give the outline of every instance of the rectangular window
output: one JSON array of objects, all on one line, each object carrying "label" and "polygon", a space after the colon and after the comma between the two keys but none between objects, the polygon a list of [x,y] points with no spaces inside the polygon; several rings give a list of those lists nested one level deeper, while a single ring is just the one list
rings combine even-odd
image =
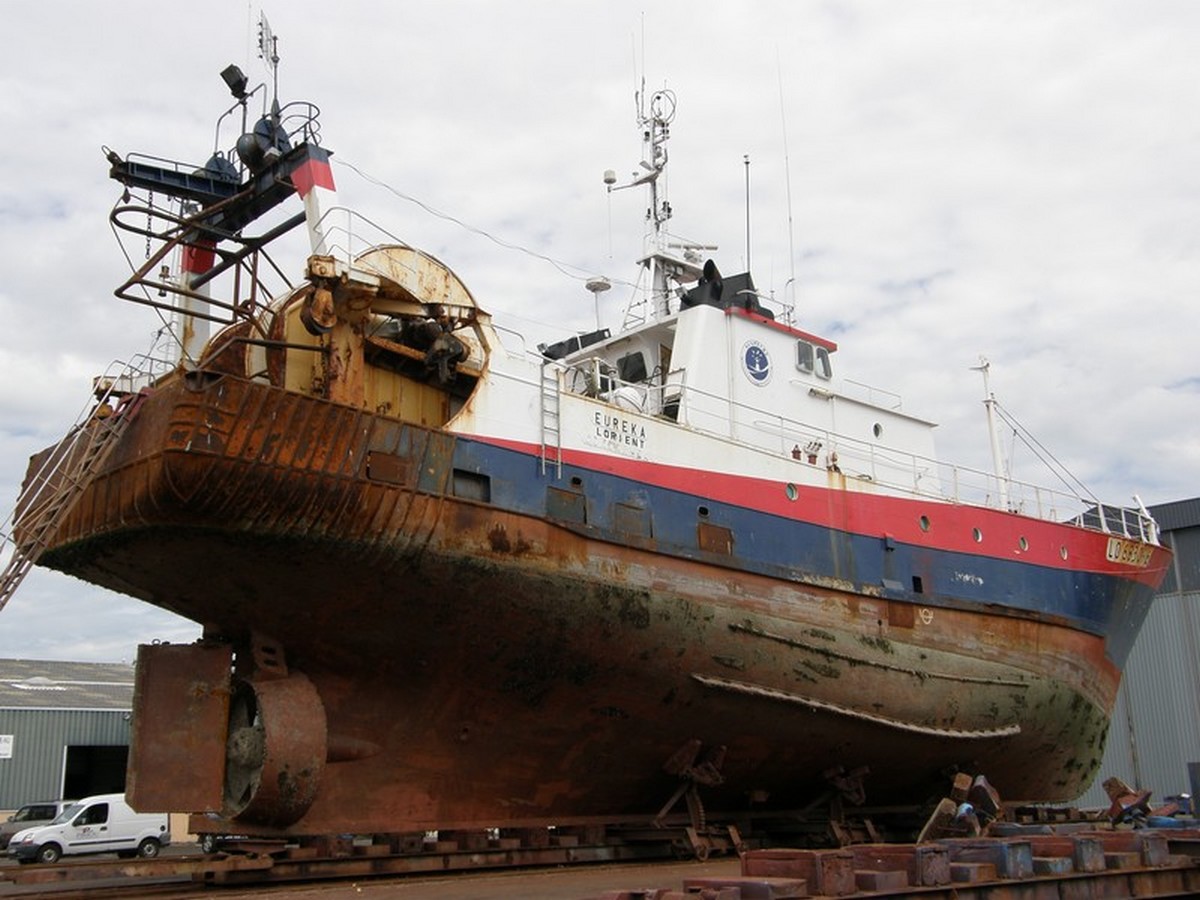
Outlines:
[{"label": "rectangular window", "polygon": [[811,374],[814,369],[814,346],[805,341],[797,341],[797,361],[796,365],[798,370],[806,374]]},{"label": "rectangular window", "polygon": [[816,347],[816,373],[818,377],[827,380],[832,377],[832,366],[829,351],[823,347]]},{"label": "rectangular window", "polygon": [[622,382],[635,383],[644,381],[647,377],[647,371],[644,357],[641,352],[633,352],[620,357],[617,361],[618,376]]},{"label": "rectangular window", "polygon": [[452,487],[454,496],[486,503],[490,502],[490,476],[458,469],[454,469]]}]

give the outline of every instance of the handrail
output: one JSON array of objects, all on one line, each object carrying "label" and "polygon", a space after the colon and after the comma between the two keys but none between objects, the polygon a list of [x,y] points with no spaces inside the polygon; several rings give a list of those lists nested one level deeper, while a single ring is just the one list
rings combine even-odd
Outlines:
[{"label": "handrail", "polygon": [[[612,365],[596,356],[564,364],[563,392],[588,396],[631,412],[662,418],[668,400],[679,403],[677,413],[667,416],[694,431],[709,434],[756,451],[793,457],[793,447],[801,447],[801,465],[810,458],[806,448],[813,448],[819,464],[897,494],[1001,510],[1054,522],[1060,522],[1157,545],[1159,532],[1153,518],[1137,509],[1105,504],[1077,493],[1006,477],[1008,504],[1002,505],[999,481],[994,473],[942,461],[898,448],[881,446],[688,386],[681,370],[667,373],[653,382],[623,382]],[[712,426],[713,417],[692,415],[701,399],[726,404],[732,414],[719,417],[728,424],[722,429]],[[747,432],[769,439],[757,441],[747,439]],[[635,396],[641,399],[640,407],[629,399]]]},{"label": "handrail", "polygon": [[[80,495],[113,450],[117,439],[135,413],[140,392],[149,387],[162,371],[174,368],[174,363],[140,354],[127,363],[115,360],[104,374],[94,379],[93,392],[73,426],[52,452],[44,456],[37,470],[28,475],[12,511],[0,527],[0,609],[8,602],[39,558],[59,525],[72,510]],[[24,533],[19,542],[17,534],[18,518]]]},{"label": "handrail", "polygon": [[335,204],[324,211],[317,225],[325,236],[328,255],[348,265],[364,252],[384,243],[407,247],[411,246],[379,224],[351,208]]}]

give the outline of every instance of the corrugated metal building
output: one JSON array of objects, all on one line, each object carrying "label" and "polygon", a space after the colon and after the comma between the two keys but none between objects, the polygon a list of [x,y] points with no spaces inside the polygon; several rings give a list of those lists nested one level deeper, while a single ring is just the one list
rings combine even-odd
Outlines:
[{"label": "corrugated metal building", "polygon": [[124,790],[135,670],[130,665],[16,660],[0,660],[0,809],[12,810],[29,801],[80,797]]},{"label": "corrugated metal building", "polygon": [[1175,551],[1173,570],[1169,572],[1129,658],[1108,736],[1103,761],[1093,786],[1077,801],[1080,807],[1107,807],[1110,801],[1100,785],[1114,775],[1139,790],[1153,790],[1152,805],[1166,797],[1185,793],[1200,796],[1200,498],[1154,506],[1151,510],[1163,532],[1163,540]]}]

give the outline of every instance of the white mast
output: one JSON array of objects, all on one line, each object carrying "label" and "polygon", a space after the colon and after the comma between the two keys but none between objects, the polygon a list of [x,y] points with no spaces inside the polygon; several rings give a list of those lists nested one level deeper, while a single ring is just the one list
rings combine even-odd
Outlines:
[{"label": "white mast", "polygon": [[673,216],[664,185],[660,194],[659,177],[665,170],[668,159],[666,143],[670,135],[669,127],[675,116],[676,100],[674,93],[666,89],[655,92],[650,99],[650,112],[645,111],[645,90],[644,85],[638,93],[638,122],[642,132],[645,154],[639,165],[643,171],[635,172],[632,182],[614,187],[610,182],[609,192],[646,184],[649,191],[649,206],[645,216],[651,224],[651,231],[647,238],[646,256],[638,262],[649,271],[651,319],[658,320],[670,314],[670,300],[673,290],[672,282],[691,282],[700,278],[701,268],[694,262],[671,254],[670,249],[677,246],[686,251],[694,248],[690,245],[668,245],[664,224]]},{"label": "white mast", "polygon": [[996,427],[994,410],[995,402],[994,394],[989,389],[988,379],[990,364],[986,357],[980,355],[980,365],[972,368],[982,373],[984,387],[984,403],[986,411],[994,470],[998,486],[998,495],[1002,509],[1009,510],[1009,490],[1008,477],[1005,468]]}]

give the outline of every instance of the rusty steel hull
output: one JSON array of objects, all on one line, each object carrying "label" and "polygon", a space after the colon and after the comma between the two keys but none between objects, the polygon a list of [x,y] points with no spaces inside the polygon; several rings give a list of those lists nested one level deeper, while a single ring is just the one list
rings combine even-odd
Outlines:
[{"label": "rusty steel hull", "polygon": [[[826,584],[780,581],[714,559],[665,556],[649,541],[615,542],[553,519],[516,513],[464,493],[453,468],[458,437],[233,377],[169,379],[146,398],[109,460],[62,524],[42,563],[178,613],[204,625],[207,643],[157,660],[194,685],[174,693],[139,682],[139,743],[186,745],[195,781],[185,790],[177,772],[136,771],[131,776],[150,806],[219,812],[214,829],[258,833],[326,833],[564,822],[654,815],[680,783],[663,765],[686,744],[725,749],[721,783],[702,789],[709,808],[800,807],[823,790],[822,772],[833,766],[869,767],[872,802],[914,802],[939,792],[951,766],[985,772],[1006,799],[1071,799],[1090,781],[1099,763],[1120,672],[1106,656],[1104,639],[1047,618],[995,615],[987,608],[927,608]],[[239,680],[257,693],[251,707],[277,719],[265,769],[276,785],[239,806],[215,794],[226,772],[229,734],[211,725],[238,704]]]}]

